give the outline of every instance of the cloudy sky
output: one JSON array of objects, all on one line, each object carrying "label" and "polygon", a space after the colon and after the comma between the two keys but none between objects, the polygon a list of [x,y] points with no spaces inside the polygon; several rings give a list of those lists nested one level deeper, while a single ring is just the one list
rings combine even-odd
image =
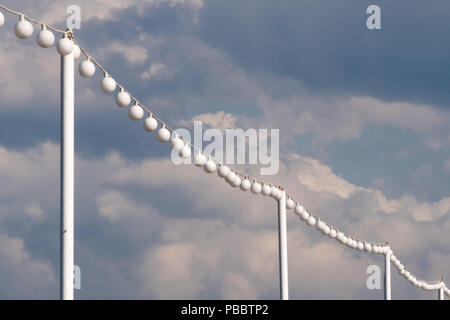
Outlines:
[{"label": "cloudy sky", "polygon": [[[102,63],[112,75],[173,128],[199,118],[213,127],[279,128],[281,160],[279,175],[263,178],[286,186],[289,192],[327,222],[360,238],[391,243],[398,257],[414,273],[425,280],[450,279],[450,78],[448,1],[435,0],[432,7],[423,1],[295,0],[129,0],[9,1],[1,3],[63,29],[69,4],[82,7],[82,29],[74,31],[78,42]],[[192,166],[176,166],[170,163],[168,146],[160,143],[114,104],[114,97],[99,91],[100,71],[90,80],[76,74],[76,264],[82,268],[82,289],[76,291],[76,298],[148,299],[277,299],[279,295],[276,203],[272,200],[235,190],[218,178]],[[19,40],[13,33],[16,16],[6,15],[6,23],[0,30],[0,299],[59,298],[59,57],[55,49],[40,49],[33,40]],[[382,267],[383,257],[358,253],[340,245],[308,227],[290,212],[288,218],[290,295],[292,299],[382,299],[383,291],[366,289],[366,268],[374,263]],[[415,289],[393,270],[393,299],[436,299],[436,293]],[[370,31],[365,26],[367,6],[376,2],[382,9],[382,30]],[[246,166],[247,172],[258,176],[258,166]]]}]

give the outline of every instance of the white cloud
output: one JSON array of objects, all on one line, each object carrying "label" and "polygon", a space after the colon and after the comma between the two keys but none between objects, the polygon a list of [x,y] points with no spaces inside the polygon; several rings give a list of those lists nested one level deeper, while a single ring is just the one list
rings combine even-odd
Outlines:
[{"label": "white cloud", "polygon": [[238,117],[230,113],[226,113],[223,111],[218,111],[216,114],[210,113],[201,114],[194,117],[190,120],[182,120],[178,121],[179,125],[187,127],[191,126],[193,121],[201,121],[203,124],[212,128],[218,129],[224,132],[228,128],[235,128],[236,122]]},{"label": "white cloud", "polygon": [[330,167],[321,164],[318,160],[293,154],[290,157],[291,162],[295,164],[295,168],[290,169],[296,173],[296,178],[299,183],[303,184],[313,191],[318,192],[327,192],[338,195],[343,198],[347,198],[359,188],[349,183],[340,177],[334,174]]},{"label": "white cloud", "polygon": [[258,98],[259,104],[265,112],[265,116],[273,125],[284,129],[285,136],[295,135],[312,134],[317,142],[330,142],[336,140],[344,141],[359,138],[363,128],[374,126],[381,128],[388,126],[410,130],[411,132],[419,134],[423,140],[423,144],[433,150],[441,148],[441,142],[447,138],[450,128],[448,124],[450,119],[450,111],[440,110],[428,105],[419,105],[403,102],[385,102],[372,97],[357,97],[359,96],[325,98],[309,96],[300,89],[298,94],[282,99],[273,98],[262,90]]},{"label": "white cloud", "polygon": [[51,267],[49,262],[40,261],[32,257],[30,253],[25,247],[23,240],[19,238],[13,237],[0,233],[0,272],[2,280],[2,285],[0,289],[0,295],[4,298],[13,299],[19,297],[25,297],[30,299],[35,298],[44,298],[49,297],[48,292],[49,288],[56,286],[56,277],[55,272]]},{"label": "white cloud", "polygon": [[116,52],[122,54],[127,61],[131,64],[141,64],[145,62],[148,58],[148,54],[146,48],[142,46],[125,44],[121,42],[117,41],[112,41],[108,48],[107,47],[101,55],[106,56],[106,53]]},{"label": "white cloud", "polygon": [[146,80],[151,79],[149,78],[154,78],[158,77],[161,71],[167,67],[164,64],[160,63],[154,63],[153,65],[152,63],[149,70],[142,73],[141,75],[141,79]]},{"label": "white cloud", "polygon": [[34,203],[25,207],[24,212],[31,218],[39,221],[40,220],[44,217],[44,213],[42,209],[38,204]]}]

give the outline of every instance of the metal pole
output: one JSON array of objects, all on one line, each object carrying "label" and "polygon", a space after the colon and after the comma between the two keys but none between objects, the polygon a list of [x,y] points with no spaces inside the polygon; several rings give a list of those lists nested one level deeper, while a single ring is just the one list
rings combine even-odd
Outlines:
[{"label": "metal pole", "polygon": [[390,269],[391,253],[390,249],[388,246],[388,250],[385,255],[385,300],[391,300],[391,274]]},{"label": "metal pole", "polygon": [[438,300],[445,300],[444,297],[444,287],[442,286],[438,291]]},{"label": "metal pole", "polygon": [[289,300],[288,291],[288,271],[287,248],[287,237],[286,214],[286,196],[285,191],[282,191],[282,196],[280,200],[278,200],[278,224],[279,246],[279,261],[280,283],[280,300]]},{"label": "metal pole", "polygon": [[60,298],[63,300],[74,300],[74,55],[71,53],[65,56],[61,56],[61,136],[60,171]]}]

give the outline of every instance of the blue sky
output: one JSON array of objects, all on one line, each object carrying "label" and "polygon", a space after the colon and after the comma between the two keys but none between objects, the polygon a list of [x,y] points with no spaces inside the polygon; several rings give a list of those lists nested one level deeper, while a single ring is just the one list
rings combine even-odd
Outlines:
[{"label": "blue sky", "polygon": [[[449,219],[450,136],[449,55],[448,1],[434,1],[432,6],[421,1],[376,1],[382,11],[382,30],[370,31],[365,27],[367,1],[302,1],[113,0],[41,1],[2,1],[5,5],[62,28],[68,6],[75,3],[82,8],[82,29],[75,32],[76,40],[104,65],[111,75],[170,125],[176,128],[197,118],[220,127],[280,128],[280,174],[267,179],[286,186],[289,192],[326,221],[360,238],[391,243],[397,255],[412,272],[425,279],[450,278]],[[87,80],[76,74],[76,263],[82,269],[82,290],[76,292],[77,298],[179,298],[264,298],[278,298],[276,207],[273,200],[255,197],[236,190],[196,168],[172,165],[168,148],[127,118],[126,112],[115,106],[113,96],[99,91],[100,73]],[[33,39],[19,40],[13,33],[16,17],[6,14],[6,24],[0,28],[0,252],[0,298],[57,298],[59,263],[59,57],[55,49],[40,49]],[[367,265],[382,264],[382,257],[362,254],[341,246],[306,226],[290,213],[288,238],[291,299],[352,298],[381,299],[383,290],[370,291],[365,287]],[[393,298],[435,298],[435,294],[415,289],[393,272]],[[250,165],[244,169],[257,176],[258,168]]]}]

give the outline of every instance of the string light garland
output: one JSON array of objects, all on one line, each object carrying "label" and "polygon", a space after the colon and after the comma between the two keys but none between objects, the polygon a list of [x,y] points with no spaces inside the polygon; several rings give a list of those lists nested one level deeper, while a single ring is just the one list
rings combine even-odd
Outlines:
[{"label": "string light garland", "polygon": [[[230,168],[181,137],[164,122],[157,117],[122,85],[109,75],[103,66],[99,63],[82,47],[76,42],[70,29],[62,30],[41,22],[24,14],[0,5],[0,9],[20,17],[15,26],[15,33],[19,39],[26,39],[32,36],[34,29],[32,23],[40,26],[41,30],[38,34],[36,40],[38,45],[43,48],[50,48],[55,42],[55,37],[51,31],[61,34],[62,38],[57,42],[56,49],[60,55],[67,55],[73,52],[75,60],[83,54],[86,58],[79,66],[79,73],[86,78],[94,76],[97,67],[103,72],[104,76],[100,83],[101,90],[106,93],[112,93],[118,88],[120,89],[116,96],[115,101],[120,108],[127,108],[134,100],[134,104],[128,111],[129,118],[136,121],[142,120],[147,112],[147,116],[143,122],[143,127],[147,132],[152,132],[159,128],[156,135],[157,140],[164,143],[171,140],[171,149],[179,153],[181,158],[191,158],[192,150],[196,151],[194,158],[194,165],[203,168],[206,173],[212,173],[217,172],[218,176],[235,188],[239,187],[243,191],[249,191],[256,195],[269,196],[277,200],[281,199],[284,190],[283,186],[271,184],[254,178]],[[316,230],[348,247],[369,253],[380,254],[390,254],[391,261],[402,276],[413,285],[419,288],[430,291],[442,289],[450,297],[450,290],[445,284],[442,278],[437,281],[428,282],[417,277],[406,269],[399,259],[395,256],[388,243],[379,243],[358,239],[348,235],[336,228],[328,224],[303,206],[286,192],[286,208],[293,211],[296,215],[310,227],[315,227]],[[0,11],[0,28],[5,24],[5,16]]]}]

